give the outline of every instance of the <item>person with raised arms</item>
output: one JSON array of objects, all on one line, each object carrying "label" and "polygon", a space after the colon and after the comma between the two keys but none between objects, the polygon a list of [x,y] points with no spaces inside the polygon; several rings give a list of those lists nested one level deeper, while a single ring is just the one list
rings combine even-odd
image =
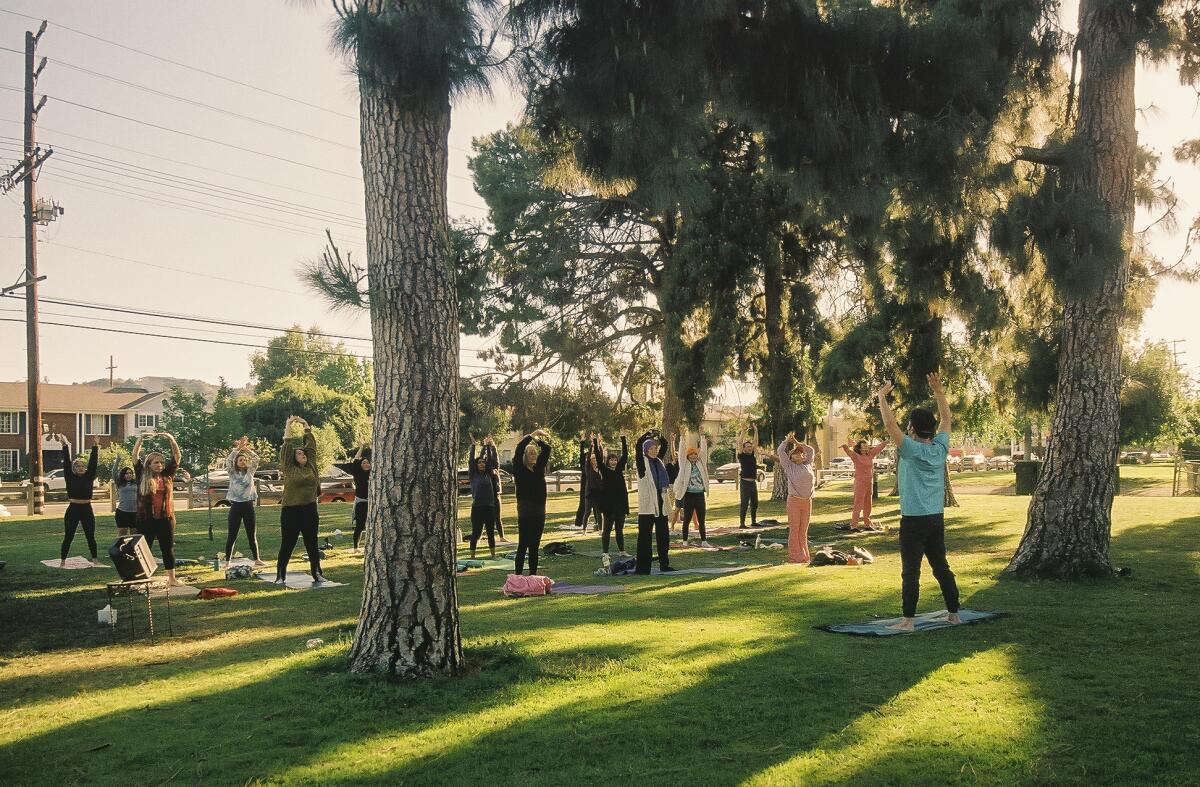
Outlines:
[{"label": "person with raised arms", "polygon": [[886,431],[898,447],[898,480],[901,514],[899,542],[902,565],[902,621],[891,628],[901,631],[913,631],[919,595],[922,558],[926,558],[941,589],[950,623],[959,624],[959,591],[946,557],[944,515],[946,459],[950,448],[951,414],[939,373],[930,373],[927,380],[937,402],[938,414],[936,422],[932,413],[924,408],[914,408],[909,415],[907,434],[900,429],[887,398],[894,386],[886,381],[876,393]]},{"label": "person with raised arms", "polygon": [[[145,538],[147,548],[152,548],[154,540],[158,539],[169,584],[175,586],[182,585],[175,577],[175,550],[174,539],[176,523],[173,507],[173,482],[181,460],[181,451],[173,435],[163,432],[152,432],[138,437],[133,450],[134,465],[138,486],[137,530]],[[169,441],[172,455],[169,461],[161,453],[151,452],[142,460],[141,449],[145,436],[163,435]]]},{"label": "person with raised arms", "polygon": [[371,467],[371,448],[365,445],[359,447],[351,461],[347,463],[335,463],[335,467],[352,476],[355,489],[355,497],[353,513],[354,529],[352,539],[352,554],[358,552],[361,537],[365,529],[368,512],[368,501],[369,479]]},{"label": "person with raised arms", "polygon": [[682,501],[682,544],[687,545],[689,525],[694,520],[697,525],[701,548],[709,548],[710,544],[706,541],[706,496],[709,490],[707,436],[702,430],[699,434],[698,446],[688,447],[688,433],[686,428],[679,437],[677,453],[680,468],[679,473],[674,482],[674,492],[676,499]]},{"label": "person with raised arms", "polygon": [[[629,511],[628,492],[626,484],[625,473],[627,465],[628,443],[626,435],[622,434],[620,438],[621,442],[621,452],[619,456],[612,451],[605,452],[603,462],[599,468],[603,478],[604,495],[603,500],[603,513],[602,552],[609,553],[611,535],[615,530],[617,546],[621,557],[626,557],[623,528]],[[596,445],[597,452],[600,447],[598,439]]]},{"label": "person with raised arms", "polygon": [[757,527],[757,517],[759,498],[758,491],[758,462],[763,450],[759,447],[757,426],[751,425],[749,433],[739,433],[734,446],[736,457],[739,466],[739,528],[747,528],[746,517],[749,510],[751,521],[750,527]]},{"label": "person with raised arms", "polygon": [[545,527],[547,491],[545,473],[551,454],[549,436],[542,428],[524,436],[517,446],[514,455],[513,471],[518,523],[518,544],[515,560],[515,574],[521,574],[527,555],[531,576],[537,573],[540,542]]},{"label": "person with raised arms", "polygon": [[851,448],[849,441],[841,446],[842,450],[851,460],[854,467],[853,498],[851,524],[851,529],[857,529],[861,519],[865,529],[874,530],[875,526],[871,519],[874,478],[874,461],[889,443],[885,440],[875,446],[867,447],[865,441],[860,440]]},{"label": "person with raised arms", "polygon": [[788,434],[777,450],[778,460],[786,478],[788,490],[787,507],[789,525],[788,562],[808,564],[811,560],[807,535],[811,516],[812,504],[816,486],[812,463],[816,451],[812,447],[800,441],[793,432]]},{"label": "person with raised arms", "polygon": [[477,457],[475,440],[471,442],[468,474],[472,501],[470,515],[472,526],[470,541],[470,557],[475,560],[478,540],[486,532],[491,559],[496,559],[495,544],[495,491],[491,475],[499,465],[492,437],[488,436],[484,440]]},{"label": "person with raised arms", "polygon": [[251,448],[247,437],[243,436],[235,444],[227,457],[228,487],[226,497],[229,507],[227,519],[227,537],[225,553],[226,564],[230,561],[239,531],[244,526],[245,531],[255,566],[266,566],[265,562],[261,560],[256,534],[256,505],[258,498],[255,474],[259,464],[259,456]]},{"label": "person with raised arms", "polygon": [[[309,561],[313,585],[318,586],[326,582],[321,567],[318,542],[319,516],[317,501],[320,490],[320,476],[317,461],[316,441],[310,426],[302,417],[290,416],[285,424],[283,442],[280,454],[280,463],[284,489],[280,509],[281,540],[276,571],[275,583],[286,584],[287,569],[297,541],[302,537]],[[298,444],[290,436],[294,423],[303,426],[303,437]]]},{"label": "person with raised arms", "polygon": [[656,431],[650,431],[641,436],[635,445],[635,454],[638,477],[638,538],[636,562],[636,574],[650,574],[654,543],[657,542],[660,571],[674,571],[669,564],[669,531],[667,525],[667,512],[673,501],[674,493],[665,464],[659,457],[667,452],[667,441]]},{"label": "person with raised arms", "polygon": [[64,536],[60,551],[60,567],[64,567],[74,536],[81,525],[89,548],[91,565],[98,567],[103,565],[98,559],[95,531],[96,522],[92,503],[94,484],[97,472],[98,446],[94,440],[88,458],[71,456],[71,448],[64,435],[56,435],[60,442],[68,504],[64,517]]}]

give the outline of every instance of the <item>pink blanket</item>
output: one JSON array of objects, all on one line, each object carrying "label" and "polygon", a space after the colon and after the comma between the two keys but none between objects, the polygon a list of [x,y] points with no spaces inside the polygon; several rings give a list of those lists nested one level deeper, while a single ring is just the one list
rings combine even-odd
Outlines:
[{"label": "pink blanket", "polygon": [[527,575],[509,574],[501,591],[507,596],[543,596],[549,594],[554,583],[549,577],[538,575]]}]

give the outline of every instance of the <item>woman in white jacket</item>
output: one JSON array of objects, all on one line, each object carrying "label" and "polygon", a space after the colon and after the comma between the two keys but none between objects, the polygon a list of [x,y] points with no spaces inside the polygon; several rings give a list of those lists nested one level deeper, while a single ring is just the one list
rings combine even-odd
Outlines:
[{"label": "woman in white jacket", "polygon": [[688,538],[688,529],[694,514],[697,522],[702,547],[710,547],[706,539],[706,495],[709,489],[707,436],[701,431],[698,447],[687,447],[688,434],[685,429],[679,438],[678,451],[680,470],[674,482],[674,493],[676,500],[683,500],[682,519],[682,540],[686,545]]},{"label": "woman in white jacket", "polygon": [[636,574],[650,574],[654,542],[657,541],[660,571],[673,571],[669,564],[669,531],[667,525],[667,516],[673,504],[673,491],[665,465],[659,457],[666,452],[667,442],[657,431],[650,431],[640,437],[635,444],[636,464],[638,476],[638,534]]}]

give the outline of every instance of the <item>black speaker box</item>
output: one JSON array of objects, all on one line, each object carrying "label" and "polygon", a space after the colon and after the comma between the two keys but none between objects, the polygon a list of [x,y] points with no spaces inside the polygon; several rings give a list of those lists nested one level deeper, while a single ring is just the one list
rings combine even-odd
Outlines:
[{"label": "black speaker box", "polygon": [[157,569],[157,562],[143,535],[119,536],[109,549],[108,554],[122,580],[127,581],[150,578]]}]

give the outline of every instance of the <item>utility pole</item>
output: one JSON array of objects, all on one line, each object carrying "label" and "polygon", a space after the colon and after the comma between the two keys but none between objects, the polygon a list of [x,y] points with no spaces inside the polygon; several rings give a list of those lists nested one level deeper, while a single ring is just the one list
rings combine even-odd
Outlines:
[{"label": "utility pole", "polygon": [[117,368],[114,364],[114,360],[112,355],[110,355],[110,363],[107,368],[110,374],[110,389],[114,387],[114,372],[115,368]]},{"label": "utility pole", "polygon": [[24,144],[25,170],[24,189],[26,256],[26,287],[28,403],[27,428],[29,467],[34,499],[34,515],[44,514],[44,503],[42,441],[42,420],[40,393],[40,358],[39,354],[36,183],[34,175],[37,164],[36,133],[37,113],[45,102],[45,96],[38,102],[35,98],[36,80],[47,62],[44,58],[35,68],[37,43],[48,25],[44,20],[36,34],[27,30],[25,41],[25,89]]}]

